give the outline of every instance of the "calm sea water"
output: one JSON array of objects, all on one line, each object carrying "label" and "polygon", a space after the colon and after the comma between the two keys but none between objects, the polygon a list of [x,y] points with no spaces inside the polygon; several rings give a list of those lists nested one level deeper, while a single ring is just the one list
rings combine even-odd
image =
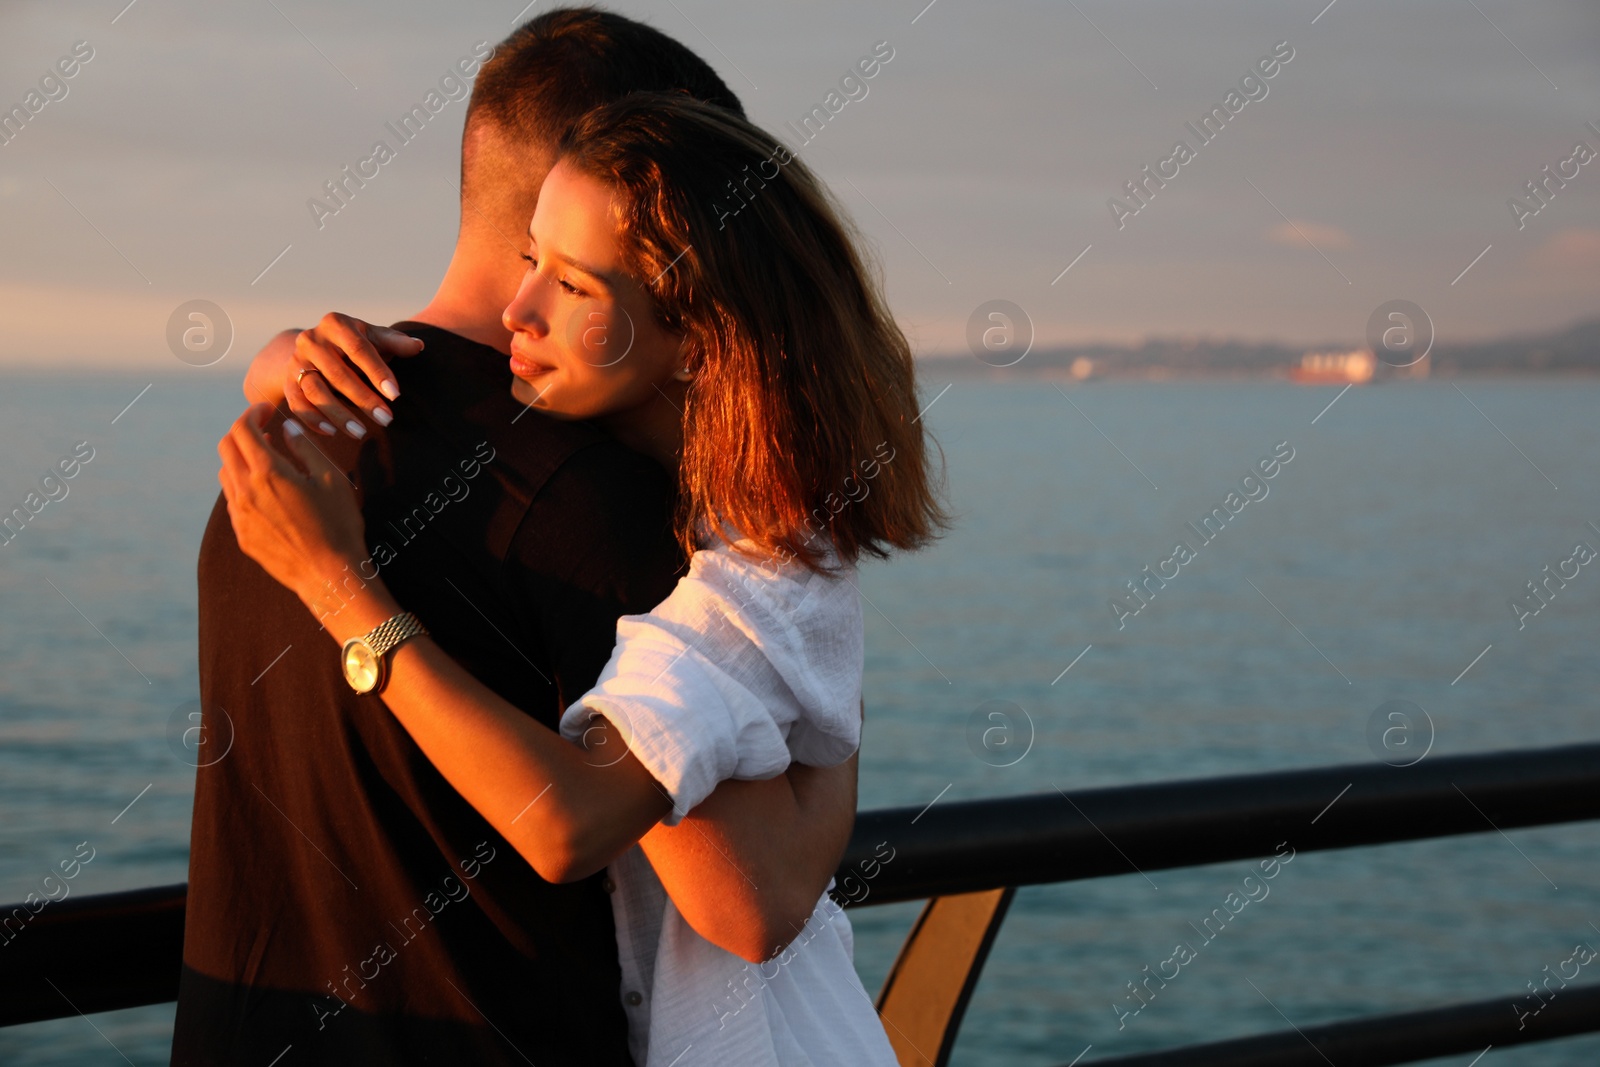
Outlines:
[{"label": "calm sea water", "polygon": [[[957,526],[934,550],[863,570],[868,640],[863,808],[1375,759],[1366,724],[1383,701],[1412,700],[1432,718],[1434,755],[1593,740],[1600,732],[1595,638],[1600,575],[1588,566],[1521,630],[1507,602],[1584,541],[1600,549],[1600,383],[1514,381],[1433,382],[1353,389],[1318,418],[1337,390],[1262,383],[1050,385],[957,380],[926,415],[946,454]],[[0,510],[9,510],[80,440],[95,456],[0,557],[0,900],[19,900],[83,840],[96,855],[72,884],[75,895],[183,880],[193,776],[167,742],[172,711],[196,696],[194,557],[216,491],[214,443],[242,405],[235,384],[214,379],[151,378],[0,377]],[[1600,825],[1583,824],[1297,857],[1151,1004],[1117,1028],[1124,985],[1163,960],[1253,867],[1243,863],[1022,890],[970,1008],[955,1058],[959,1064],[1047,1065],[1159,1047],[1485,997],[1511,997],[1585,940],[1600,946]],[[0,1030],[0,1062],[11,1064],[165,1063],[171,1005]],[[858,969],[875,990],[918,906],[857,909]],[[1186,533],[1283,441],[1294,455],[1210,544]],[[1185,539],[1199,551],[1122,629],[1106,603]],[[1591,1065],[1600,1059],[1600,1036],[1488,1053],[1482,1065]],[[975,710],[998,699],[1024,712],[1004,760],[967,742]]]}]

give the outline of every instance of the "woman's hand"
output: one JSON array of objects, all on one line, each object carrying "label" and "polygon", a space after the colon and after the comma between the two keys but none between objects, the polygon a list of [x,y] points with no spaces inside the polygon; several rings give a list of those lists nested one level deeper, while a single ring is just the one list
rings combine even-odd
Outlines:
[{"label": "woman's hand", "polygon": [[394,417],[384,398],[392,400],[399,396],[398,384],[383,355],[405,358],[421,352],[424,342],[403,333],[337,313],[328,313],[312,330],[286,331],[275,336],[256,356],[245,378],[246,399],[274,404],[282,400],[302,423],[326,435],[335,435],[341,426],[351,437],[362,438],[367,432],[363,423],[340,399],[346,400],[380,426],[388,426]]},{"label": "woman's hand", "polygon": [[381,353],[404,357],[420,353],[424,342],[395,330],[337,313],[328,313],[313,329],[301,332],[295,337],[294,360],[285,373],[284,392],[289,410],[304,423],[332,436],[339,425],[354,438],[364,437],[367,429],[340,400],[342,396],[381,426],[388,426],[394,417],[385,400],[399,397],[398,383]]},{"label": "woman's hand", "polygon": [[288,449],[306,469],[304,474],[268,439],[265,429],[274,412],[265,404],[254,404],[239,418],[217,446],[222,465],[219,477],[239,547],[272,577],[295,593],[314,612],[326,612],[331,583],[366,560],[364,523],[353,486],[313,443],[294,419],[282,423]]}]

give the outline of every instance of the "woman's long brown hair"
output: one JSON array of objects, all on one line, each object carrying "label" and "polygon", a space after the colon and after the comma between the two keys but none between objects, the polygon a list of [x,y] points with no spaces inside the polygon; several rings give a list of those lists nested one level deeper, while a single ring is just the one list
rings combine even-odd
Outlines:
[{"label": "woman's long brown hair", "polygon": [[609,186],[627,270],[651,295],[660,326],[684,337],[693,376],[685,409],[678,532],[687,552],[699,547],[698,531],[708,528],[726,540],[726,523],[771,556],[821,571],[830,543],[845,562],[923,546],[946,524],[927,440],[918,416],[913,355],[856,247],[860,239],[813,173],[771,135],[730,112],[679,93],[636,93],[587,113],[562,137],[556,158]]}]

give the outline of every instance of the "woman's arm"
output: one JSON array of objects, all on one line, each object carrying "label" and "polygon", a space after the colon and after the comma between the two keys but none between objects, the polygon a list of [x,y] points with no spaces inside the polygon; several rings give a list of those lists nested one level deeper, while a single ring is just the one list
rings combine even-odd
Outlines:
[{"label": "woman's arm", "polygon": [[[410,639],[390,654],[389,679],[381,696],[393,714],[454,788],[549,882],[581,879],[609,864],[671,810],[670,800],[643,765],[630,755],[599,759],[537,723],[472,676],[427,637]],[[262,427],[272,412],[258,404],[244,414],[218,446],[224,464],[219,476],[240,548],[311,608],[337,643],[365,634],[402,609],[378,578],[364,582],[355,576],[366,559],[361,513],[348,483],[293,422],[285,423],[285,437],[310,474],[304,476],[267,442]],[[623,744],[602,720],[591,733],[590,742],[617,751]]]},{"label": "woman's arm", "polygon": [[244,395],[249,403],[265,403],[276,408],[285,398],[284,381],[289,368],[294,359],[295,339],[300,332],[296,329],[287,329],[273,336],[253,358],[247,370],[243,384]]},{"label": "woman's arm", "polygon": [[692,928],[707,940],[751,962],[763,962],[776,954],[799,934],[838,866],[854,825],[857,779],[857,755],[830,769],[793,764],[785,774],[761,781],[726,780],[676,825],[657,824],[640,842],[669,896]]},{"label": "woman's arm", "polygon": [[[565,882],[584,878],[609,864],[670,811],[671,801],[648,772],[631,754],[618,761],[600,760],[535,721],[472,676],[427,637],[409,640],[393,652],[382,699],[427,757],[471,806],[486,818],[546,881]],[[337,642],[364,634],[402,609],[378,580],[324,619]],[[617,738],[602,738],[613,752],[623,743]]]}]

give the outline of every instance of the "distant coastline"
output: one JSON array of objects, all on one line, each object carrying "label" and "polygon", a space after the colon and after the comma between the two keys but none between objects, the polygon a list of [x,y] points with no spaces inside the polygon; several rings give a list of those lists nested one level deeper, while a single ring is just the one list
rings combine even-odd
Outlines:
[{"label": "distant coastline", "polygon": [[[1137,345],[1089,344],[1034,349],[1012,366],[994,367],[965,352],[922,355],[917,364],[924,375],[1000,379],[1099,380],[1263,379],[1332,384],[1480,375],[1558,377],[1600,377],[1600,317],[1556,331],[1471,343],[1437,342],[1427,357],[1413,367],[1395,368],[1370,357],[1370,350],[1346,340],[1317,346],[1215,339],[1150,338]],[[1321,362],[1356,365],[1348,377],[1306,375],[1304,368]],[[1369,373],[1359,371],[1364,355]]]}]

